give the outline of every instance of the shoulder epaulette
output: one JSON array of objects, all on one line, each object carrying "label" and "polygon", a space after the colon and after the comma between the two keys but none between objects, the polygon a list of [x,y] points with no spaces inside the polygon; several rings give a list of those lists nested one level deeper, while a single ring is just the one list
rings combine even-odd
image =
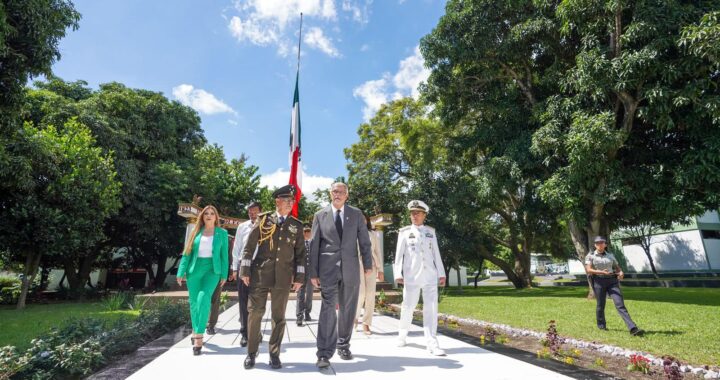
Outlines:
[{"label": "shoulder epaulette", "polygon": [[297,218],[291,215],[288,215],[288,219],[289,218],[298,222],[302,224],[302,222]]},{"label": "shoulder epaulette", "polygon": [[410,229],[410,226],[406,226],[399,229],[401,230],[398,231],[403,232],[407,230]]},{"label": "shoulder epaulette", "polygon": [[426,225],[425,227],[433,231],[435,231],[435,228],[430,226],[428,226]]}]

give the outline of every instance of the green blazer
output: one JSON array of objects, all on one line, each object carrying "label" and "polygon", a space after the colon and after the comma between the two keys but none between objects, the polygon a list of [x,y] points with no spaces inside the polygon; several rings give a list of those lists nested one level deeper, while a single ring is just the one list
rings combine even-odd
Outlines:
[{"label": "green blazer", "polygon": [[[222,280],[228,279],[228,270],[229,266],[228,257],[228,231],[217,226],[214,231],[212,252],[213,266],[213,272],[220,275]],[[188,274],[192,274],[194,270],[196,261],[198,256],[199,247],[202,234],[204,228],[203,226],[195,238],[191,252],[187,255],[183,254],[177,272],[177,277],[184,277]]]}]

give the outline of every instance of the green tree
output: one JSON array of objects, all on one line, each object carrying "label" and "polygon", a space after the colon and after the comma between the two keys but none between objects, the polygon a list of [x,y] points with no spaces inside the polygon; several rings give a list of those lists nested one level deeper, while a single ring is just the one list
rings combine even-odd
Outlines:
[{"label": "green tree", "polygon": [[59,0],[40,0],[34,1],[2,0],[0,4],[0,125],[3,136],[9,132],[4,129],[9,123],[19,126],[15,118],[17,109],[21,105],[24,87],[30,78],[42,74],[50,75],[52,64],[60,58],[58,46],[60,39],[64,37],[68,28],[77,29],[80,15],[75,9],[71,1]]},{"label": "green tree", "polygon": [[[194,152],[205,144],[198,115],[194,110],[168,99],[160,93],[130,88],[118,83],[101,84],[98,90],[90,90],[85,81],[67,82],[52,76],[47,82],[35,82],[36,89],[28,89],[22,116],[36,125],[60,125],[69,118],[75,117],[90,128],[100,147],[107,152],[113,152],[119,180],[122,184],[121,199],[123,208],[103,226],[108,238],[77,257],[69,257],[63,263],[72,291],[80,293],[88,278],[90,269],[99,263],[95,259],[109,256],[116,252],[126,252],[130,259],[130,263],[147,269],[153,285],[161,285],[167,273],[164,265],[168,258],[176,257],[182,249],[184,221],[176,215],[177,201],[188,201],[192,197],[191,174],[195,165]],[[152,267],[157,264],[157,274]]]},{"label": "green tree", "polygon": [[18,303],[18,309],[24,308],[29,285],[33,282],[42,257],[70,255],[78,251],[85,251],[104,237],[102,227],[107,218],[119,208],[120,185],[116,179],[112,156],[95,145],[95,141],[88,129],[72,118],[59,130],[50,125],[40,129],[27,122],[19,133],[24,134],[23,144],[13,144],[11,153],[16,156],[31,157],[30,164],[22,166],[13,174],[22,178],[21,183],[28,184],[19,191],[4,195],[0,209],[0,228],[5,235],[0,240],[3,248],[22,257],[25,261],[21,293]]},{"label": "green tree", "polygon": [[533,150],[552,173],[540,188],[543,198],[563,209],[578,256],[582,259],[592,247],[592,236],[608,234],[619,227],[651,223],[663,227],[718,205],[717,193],[705,190],[718,186],[720,160],[717,151],[720,135],[718,127],[718,91],[717,66],[712,61],[712,49],[705,49],[702,39],[693,39],[694,25],[703,15],[720,7],[720,2],[599,1],[595,2],[561,2],[556,11],[560,40],[569,39],[578,43],[566,47],[575,55],[571,67],[564,71],[554,95],[549,97],[539,116],[543,126],[533,135]]},{"label": "green tree", "polygon": [[476,226],[491,240],[496,250],[502,246],[510,252],[516,277],[511,279],[517,287],[527,287],[531,285],[530,255],[546,242],[560,239],[557,229],[559,212],[539,197],[539,186],[548,173],[542,162],[530,153],[533,132],[541,126],[533,114],[554,87],[557,80],[557,69],[563,67],[564,54],[554,39],[553,8],[542,3],[526,1],[495,2],[483,1],[450,1],[443,16],[434,30],[421,40],[421,50],[432,73],[423,90],[423,97],[432,104],[443,125],[450,156],[462,170],[462,182],[473,189],[466,200],[479,211],[475,218],[483,221]]},{"label": "green tree", "polygon": [[[422,103],[409,98],[396,101],[382,107],[373,119],[359,127],[360,141],[346,149],[352,192],[365,212],[381,211],[396,214],[394,226],[387,230],[385,252],[394,252],[397,228],[408,223],[406,204],[411,199],[422,199],[428,202],[432,210],[426,222],[437,229],[446,269],[459,269],[459,265],[477,265],[486,259],[504,270],[516,287],[526,287],[530,284],[529,273],[529,250],[526,260],[521,260],[523,240],[513,243],[505,242],[509,237],[523,237],[524,230],[509,234],[513,225],[508,225],[491,206],[492,192],[502,193],[502,186],[517,192],[518,185],[510,180],[499,181],[509,175],[499,167],[492,167],[497,184],[486,178],[490,169],[474,167],[467,168],[457,164],[463,162],[450,145],[457,143],[455,131],[444,127],[438,120],[428,113],[428,108]],[[530,224],[531,218],[521,212],[522,198],[511,216]],[[504,255],[503,245],[519,247],[510,255]],[[497,203],[512,205],[507,197],[498,196]]]}]

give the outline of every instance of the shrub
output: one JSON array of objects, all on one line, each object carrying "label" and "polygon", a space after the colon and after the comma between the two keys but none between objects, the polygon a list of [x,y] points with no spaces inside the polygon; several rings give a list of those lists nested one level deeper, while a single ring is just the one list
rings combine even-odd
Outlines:
[{"label": "shrub", "polygon": [[630,363],[627,368],[630,371],[636,371],[641,372],[645,374],[650,374],[650,360],[641,355],[637,355],[633,354],[634,355],[630,355]]},{"label": "shrub", "polygon": [[131,292],[118,292],[106,298],[103,302],[104,307],[109,311],[114,311],[128,309],[132,309],[134,305],[135,301],[135,294]]},{"label": "shrub", "polygon": [[0,276],[0,304],[14,304],[16,303],[21,291],[21,282],[18,278],[10,276]]},{"label": "shrub", "polygon": [[548,323],[548,327],[546,335],[542,343],[545,345],[554,356],[559,356],[561,347],[564,342],[564,339],[560,337],[557,332],[556,323],[553,319]]},{"label": "shrub", "polygon": [[678,360],[671,356],[663,356],[663,369],[667,379],[670,380],[679,380],[683,379],[683,375],[680,369],[681,364]]},{"label": "shrub", "polygon": [[552,357],[552,353],[550,351],[547,347],[543,347],[542,349],[537,351],[537,357],[540,359],[548,359]]},{"label": "shrub", "polygon": [[377,293],[376,298],[376,305],[381,308],[387,307],[386,306],[387,297],[384,291],[384,289],[381,289],[379,293]]},{"label": "shrub", "polygon": [[54,329],[40,338],[32,340],[32,346],[20,355],[11,345],[0,349],[0,380],[29,378],[37,379],[80,378],[93,372],[109,359],[121,354],[129,353],[151,340],[186,323],[189,315],[186,303],[172,303],[161,299],[150,307],[142,309],[140,314],[135,320],[121,318],[112,323],[93,318],[72,319],[64,323],[62,327]]}]

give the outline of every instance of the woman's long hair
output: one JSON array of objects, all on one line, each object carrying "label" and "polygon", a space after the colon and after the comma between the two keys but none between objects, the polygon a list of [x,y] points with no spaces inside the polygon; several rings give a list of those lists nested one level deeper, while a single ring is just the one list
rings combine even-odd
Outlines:
[{"label": "woman's long hair", "polygon": [[211,205],[208,205],[201,211],[197,218],[197,221],[190,235],[183,252],[184,255],[188,255],[191,253],[194,243],[194,241],[200,229],[204,227],[204,214],[210,209],[214,211],[216,216],[215,227],[220,227],[220,215],[215,207]]}]

